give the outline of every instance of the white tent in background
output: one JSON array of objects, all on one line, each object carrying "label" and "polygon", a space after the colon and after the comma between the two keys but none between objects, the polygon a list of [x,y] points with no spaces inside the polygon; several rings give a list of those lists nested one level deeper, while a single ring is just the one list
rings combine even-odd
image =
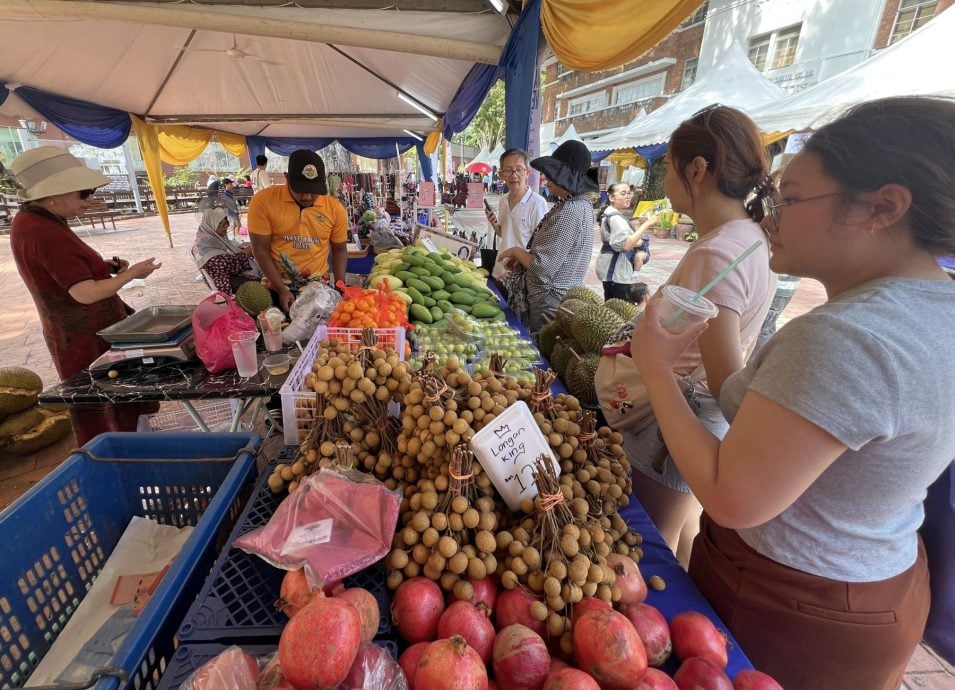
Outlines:
[{"label": "white tent in background", "polygon": [[558,137],[549,144],[551,152],[563,143],[572,140],[581,141],[581,137],[572,123],[563,134]]},{"label": "white tent in background", "polygon": [[848,106],[861,102],[895,95],[931,95],[955,97],[955,18],[955,11],[945,11],[902,40],[861,63],[783,101],[754,109],[752,115],[763,131],[773,132],[817,126],[835,118]]},{"label": "white tent in background", "polygon": [[494,166],[498,165],[501,155],[506,151],[502,143],[498,143],[496,147],[490,152],[489,157],[487,162]]},{"label": "white tent in background", "polygon": [[617,148],[626,148],[625,144],[619,147],[615,145],[618,140],[624,140],[639,128],[643,119],[648,116],[645,107],[641,107],[632,120],[621,128],[617,130],[592,139],[587,142],[588,148],[592,151],[598,151],[611,150]]},{"label": "white tent in background", "polygon": [[486,147],[482,147],[476,157],[470,161],[467,165],[480,162],[485,163],[492,164],[492,161],[490,159],[490,153]]},{"label": "white tent in background", "polygon": [[718,103],[750,112],[763,105],[779,101],[786,96],[786,92],[772,84],[753,66],[739,42],[734,42],[719,62],[683,92],[675,95],[667,102],[630,127],[626,137],[609,135],[590,142],[589,147],[593,152],[652,145],[665,142],[680,123],[701,109],[713,104]]}]

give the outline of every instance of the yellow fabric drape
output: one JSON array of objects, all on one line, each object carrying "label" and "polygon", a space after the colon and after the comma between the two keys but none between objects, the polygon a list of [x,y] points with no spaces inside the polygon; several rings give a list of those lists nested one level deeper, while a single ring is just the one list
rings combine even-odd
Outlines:
[{"label": "yellow fabric drape", "polygon": [[761,133],[762,141],[764,146],[768,146],[792,134],[795,130],[790,129],[783,132]]},{"label": "yellow fabric drape", "polygon": [[424,151],[426,155],[431,156],[436,152],[442,138],[442,134],[440,130],[438,131],[434,131],[429,134],[424,144]]},{"label": "yellow fabric drape", "polygon": [[157,133],[160,154],[162,161],[174,165],[185,165],[198,157],[205,149],[212,137],[213,130],[183,125],[153,125]]},{"label": "yellow fabric drape", "polygon": [[644,158],[631,149],[615,151],[606,157],[607,161],[623,167],[646,167],[646,162]]},{"label": "yellow fabric drape", "polygon": [[247,151],[246,137],[243,135],[216,130],[215,135],[217,140],[228,153],[238,158]]},{"label": "yellow fabric drape", "polygon": [[630,0],[625,3],[601,3],[594,0],[543,0],[541,11],[541,27],[550,47],[561,63],[570,69],[592,71],[607,69],[621,65],[640,56],[655,45],[686,19],[702,4],[702,0]]},{"label": "yellow fabric drape", "polygon": [[130,113],[131,120],[145,165],[148,179],[154,196],[156,207],[169,242],[169,247],[173,246],[166,199],[164,180],[161,164],[160,151],[157,128],[146,123],[135,115]]}]

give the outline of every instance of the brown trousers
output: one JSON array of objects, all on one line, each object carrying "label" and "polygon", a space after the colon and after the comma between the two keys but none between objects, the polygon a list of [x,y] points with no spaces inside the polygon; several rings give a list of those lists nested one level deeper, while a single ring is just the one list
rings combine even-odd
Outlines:
[{"label": "brown trousers", "polygon": [[691,577],[725,623],[756,668],[773,676],[787,690],[898,690],[907,664],[922,636],[929,608],[929,578],[924,549],[920,540],[917,561],[909,570],[887,580],[865,583],[845,583],[801,572],[762,556],[749,547],[734,531],[716,525],[704,512],[700,533],[693,546],[689,569]]}]

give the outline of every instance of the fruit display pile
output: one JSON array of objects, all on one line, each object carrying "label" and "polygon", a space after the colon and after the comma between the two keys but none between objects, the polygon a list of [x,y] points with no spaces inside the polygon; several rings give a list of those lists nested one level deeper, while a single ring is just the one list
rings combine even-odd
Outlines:
[{"label": "fruit display pile", "polygon": [[594,386],[594,378],[599,361],[601,348],[613,341],[614,337],[622,326],[637,316],[639,310],[634,304],[620,299],[604,300],[602,295],[585,286],[575,286],[566,293],[562,301],[555,320],[542,328],[539,337],[540,350],[563,381],[569,391],[587,405],[595,405],[597,401]]},{"label": "fruit display pile", "polygon": [[408,327],[406,304],[402,298],[390,290],[387,283],[376,289],[368,289],[340,284],[343,294],[342,298],[328,319],[328,325],[332,327],[361,328],[376,328]]},{"label": "fruit display pile", "polygon": [[463,260],[446,251],[432,252],[413,246],[401,249],[396,248],[378,255],[375,260],[375,266],[369,277],[369,285],[376,288],[384,282],[407,302],[411,323],[416,324],[430,324],[445,325],[446,314],[456,308],[480,319],[503,320],[503,314],[496,295],[486,287],[487,271],[476,267],[472,262]]}]

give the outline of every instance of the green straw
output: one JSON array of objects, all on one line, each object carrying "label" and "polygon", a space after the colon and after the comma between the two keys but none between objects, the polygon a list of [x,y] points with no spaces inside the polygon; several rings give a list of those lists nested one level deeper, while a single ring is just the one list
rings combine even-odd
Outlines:
[{"label": "green straw", "polygon": [[[699,291],[690,298],[694,303],[702,297],[722,280],[735,268],[744,260],[764,243],[762,240],[758,240],[713,278]],[[682,308],[678,308],[662,325],[667,328],[686,311]]]}]

